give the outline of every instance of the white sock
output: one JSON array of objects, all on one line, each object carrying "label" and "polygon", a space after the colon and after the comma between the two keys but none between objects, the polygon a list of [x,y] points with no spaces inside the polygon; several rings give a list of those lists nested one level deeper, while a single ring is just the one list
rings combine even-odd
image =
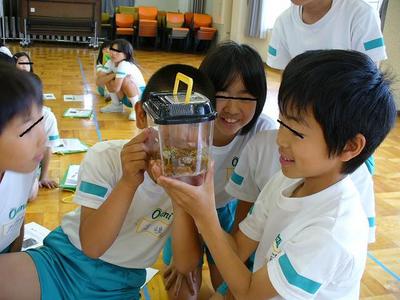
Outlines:
[{"label": "white sock", "polygon": [[132,109],[134,109],[135,103],[139,101],[139,95],[136,95],[132,97],[128,97],[129,102],[130,101],[132,105]]},{"label": "white sock", "polygon": [[120,101],[118,95],[115,93],[110,93],[111,103],[115,105],[120,105]]}]

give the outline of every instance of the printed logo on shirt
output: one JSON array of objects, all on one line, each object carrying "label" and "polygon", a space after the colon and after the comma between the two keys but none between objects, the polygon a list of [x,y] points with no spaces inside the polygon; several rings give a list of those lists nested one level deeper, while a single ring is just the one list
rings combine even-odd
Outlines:
[{"label": "printed logo on shirt", "polygon": [[273,260],[276,257],[280,254],[282,250],[279,247],[282,241],[280,234],[278,234],[275,239],[271,247],[271,253],[268,260],[269,261]]},{"label": "printed logo on shirt", "polygon": [[16,208],[14,208],[10,209],[9,214],[9,216],[8,214],[10,220],[12,220],[18,215],[22,212],[24,212],[26,207],[26,204],[22,204],[22,205]]},{"label": "printed logo on shirt", "polygon": [[232,160],[232,166],[235,167],[236,167],[237,163],[238,165],[239,157],[235,156]]},{"label": "printed logo on shirt", "polygon": [[157,238],[162,238],[171,224],[173,219],[173,212],[164,211],[160,208],[157,208],[149,215],[140,220],[136,228],[136,232],[141,233],[147,233]]},{"label": "printed logo on shirt", "polygon": [[171,220],[172,215],[173,217],[173,212],[168,213],[168,212],[161,210],[163,209],[157,208],[152,214],[152,219],[165,218],[167,220]]}]

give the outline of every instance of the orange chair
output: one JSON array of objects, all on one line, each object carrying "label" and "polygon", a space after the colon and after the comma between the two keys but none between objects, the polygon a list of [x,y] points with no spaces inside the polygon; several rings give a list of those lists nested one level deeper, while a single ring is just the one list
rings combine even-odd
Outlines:
[{"label": "orange chair", "polygon": [[141,38],[146,37],[151,37],[155,39],[155,41],[154,46],[157,47],[158,25],[157,18],[158,9],[155,7],[140,7],[138,8],[139,14],[139,19],[137,39],[137,44],[139,48]]},{"label": "orange chair", "polygon": [[185,26],[186,27],[192,28],[193,26],[193,15],[195,15],[191,12],[187,12],[184,14]]},{"label": "orange chair", "polygon": [[166,16],[166,28],[168,36],[168,50],[170,50],[172,45],[173,40],[179,40],[183,41],[184,45],[184,49],[186,50],[188,46],[189,28],[182,27],[184,24],[184,15],[181,13],[176,13],[168,12]]},{"label": "orange chair", "polygon": [[132,45],[133,43],[133,38],[135,30],[134,29],[134,18],[132,14],[128,14],[118,13],[116,15],[115,13],[116,31],[116,36],[121,35],[127,36],[132,36]]},{"label": "orange chair", "polygon": [[201,41],[205,41],[207,43],[205,49],[208,49],[217,32],[217,29],[212,27],[212,17],[206,14],[200,14],[195,13],[193,16],[192,26],[194,34],[194,50],[196,51]]}]

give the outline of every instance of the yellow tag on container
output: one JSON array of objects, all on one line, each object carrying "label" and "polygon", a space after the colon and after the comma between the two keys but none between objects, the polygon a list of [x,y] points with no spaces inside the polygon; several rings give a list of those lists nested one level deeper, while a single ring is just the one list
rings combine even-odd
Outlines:
[{"label": "yellow tag on container", "polygon": [[186,104],[190,102],[190,98],[192,93],[193,83],[193,79],[190,77],[178,72],[176,76],[175,82],[174,84],[173,95],[176,96],[178,92],[179,84],[181,81],[187,85],[187,89],[185,98],[185,102]]}]

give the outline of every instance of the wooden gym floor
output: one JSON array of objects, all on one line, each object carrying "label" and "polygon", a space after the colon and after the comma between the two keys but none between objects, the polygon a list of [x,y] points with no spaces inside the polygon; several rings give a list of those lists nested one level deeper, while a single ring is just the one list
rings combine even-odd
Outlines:
[{"label": "wooden gym floor", "polygon": [[[34,71],[42,79],[45,93],[54,93],[57,100],[45,101],[45,105],[51,108],[57,118],[61,138],[78,138],[90,146],[101,140],[118,139],[129,139],[138,132],[134,122],[128,121],[128,112],[121,114],[101,114],[98,109],[105,104],[104,99],[96,94],[95,77],[95,63],[97,56],[96,50],[63,45],[39,44],[23,49],[17,44],[10,45],[11,52],[25,51],[30,54],[34,63]],[[400,187],[398,182],[400,178],[400,122],[398,117],[396,127],[375,154],[376,164],[375,184],[377,221],[377,242],[369,246],[369,254],[361,288],[361,299],[400,299]],[[37,199],[27,206],[26,223],[34,221],[52,230],[59,225],[63,215],[77,207],[71,203],[73,193],[60,191],[59,189],[51,190],[41,189]],[[184,63],[198,67],[204,56],[200,54],[172,53],[153,51],[136,51],[136,57],[146,81],[161,66],[174,63]],[[71,154],[69,155],[53,155],[50,166],[50,177],[58,181],[63,175],[69,164],[79,164],[84,154]],[[268,92],[269,98],[266,104],[268,113],[276,114],[276,105],[271,99],[275,98],[279,84],[279,75],[268,69]],[[167,299],[160,273],[148,284],[145,299]],[[68,107],[85,107],[94,109],[96,115],[89,120],[62,118],[62,114]],[[88,94],[84,102],[63,102],[63,94]],[[201,295],[205,300],[211,292],[209,277],[204,271],[204,282]],[[160,258],[153,267],[163,269]]]}]

